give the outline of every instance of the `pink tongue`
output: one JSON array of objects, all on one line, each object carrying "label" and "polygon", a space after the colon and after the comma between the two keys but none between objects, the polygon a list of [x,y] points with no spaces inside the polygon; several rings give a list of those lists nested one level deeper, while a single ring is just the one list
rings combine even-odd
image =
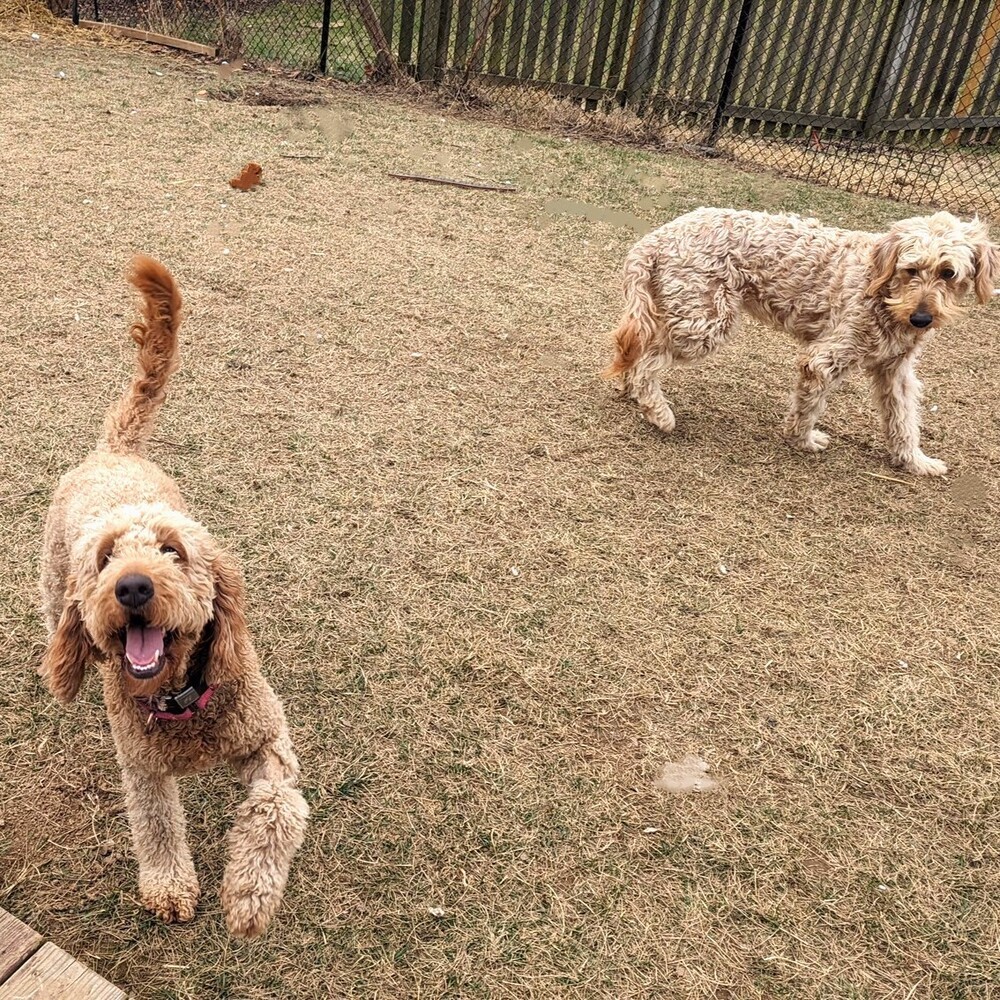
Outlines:
[{"label": "pink tongue", "polygon": [[153,663],[162,652],[164,635],[163,629],[130,625],[127,629],[126,640],[126,654],[133,665],[144,666]]}]

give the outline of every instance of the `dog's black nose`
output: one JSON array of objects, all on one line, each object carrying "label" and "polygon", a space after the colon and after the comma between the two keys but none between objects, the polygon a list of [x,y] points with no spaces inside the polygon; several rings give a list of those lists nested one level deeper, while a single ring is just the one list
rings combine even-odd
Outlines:
[{"label": "dog's black nose", "polygon": [[912,314],[909,318],[909,322],[915,327],[920,328],[924,328],[930,325],[933,321],[933,317],[928,313],[919,311]]},{"label": "dog's black nose", "polygon": [[136,610],[150,601],[154,595],[154,585],[150,578],[141,574],[134,573],[125,575],[118,580],[115,587],[115,594],[118,601],[121,605],[131,610]]}]

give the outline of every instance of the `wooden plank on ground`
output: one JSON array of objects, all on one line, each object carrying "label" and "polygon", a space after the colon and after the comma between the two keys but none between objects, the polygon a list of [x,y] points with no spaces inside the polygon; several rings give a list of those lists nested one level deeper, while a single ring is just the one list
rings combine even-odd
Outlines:
[{"label": "wooden plank on ground", "polygon": [[86,28],[106,31],[111,34],[171,47],[214,58],[217,53],[217,47],[194,42],[184,39],[139,29],[103,22],[80,19],[79,25]]},{"label": "wooden plank on ground", "polygon": [[52,943],[46,943],[15,971],[12,976],[0,985],[0,1000],[125,1000],[126,994],[74,959]]},{"label": "wooden plank on ground", "polygon": [[23,962],[39,949],[42,943],[41,935],[4,910],[0,909],[0,983],[7,979]]}]

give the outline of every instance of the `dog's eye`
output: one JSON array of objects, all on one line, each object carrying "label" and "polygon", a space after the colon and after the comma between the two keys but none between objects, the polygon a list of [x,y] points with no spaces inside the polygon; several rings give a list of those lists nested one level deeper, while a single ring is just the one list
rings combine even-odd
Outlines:
[{"label": "dog's eye", "polygon": [[916,277],[920,271],[916,268],[914,268],[906,268],[906,274],[912,277]]},{"label": "dog's eye", "polygon": [[163,543],[160,548],[161,553],[170,556],[179,565],[183,567],[187,561],[187,555],[183,548],[169,543]]},{"label": "dog's eye", "polygon": [[945,280],[949,280],[955,277],[955,271],[949,268],[944,268],[940,273],[940,277]]},{"label": "dog's eye", "polygon": [[105,539],[98,549],[96,555],[96,562],[99,573],[104,571],[113,558],[114,552],[114,540]]}]

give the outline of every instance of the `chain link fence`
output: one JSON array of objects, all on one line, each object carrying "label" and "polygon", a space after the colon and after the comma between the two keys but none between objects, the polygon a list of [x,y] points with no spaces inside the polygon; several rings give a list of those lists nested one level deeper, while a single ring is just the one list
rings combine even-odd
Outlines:
[{"label": "chain link fence", "polygon": [[408,77],[436,89],[443,100],[494,113],[512,121],[684,149],[846,189],[988,215],[1000,216],[1000,0],[138,0],[75,0],[76,17],[134,27],[214,45],[222,58],[271,63],[346,80],[390,85]]}]

